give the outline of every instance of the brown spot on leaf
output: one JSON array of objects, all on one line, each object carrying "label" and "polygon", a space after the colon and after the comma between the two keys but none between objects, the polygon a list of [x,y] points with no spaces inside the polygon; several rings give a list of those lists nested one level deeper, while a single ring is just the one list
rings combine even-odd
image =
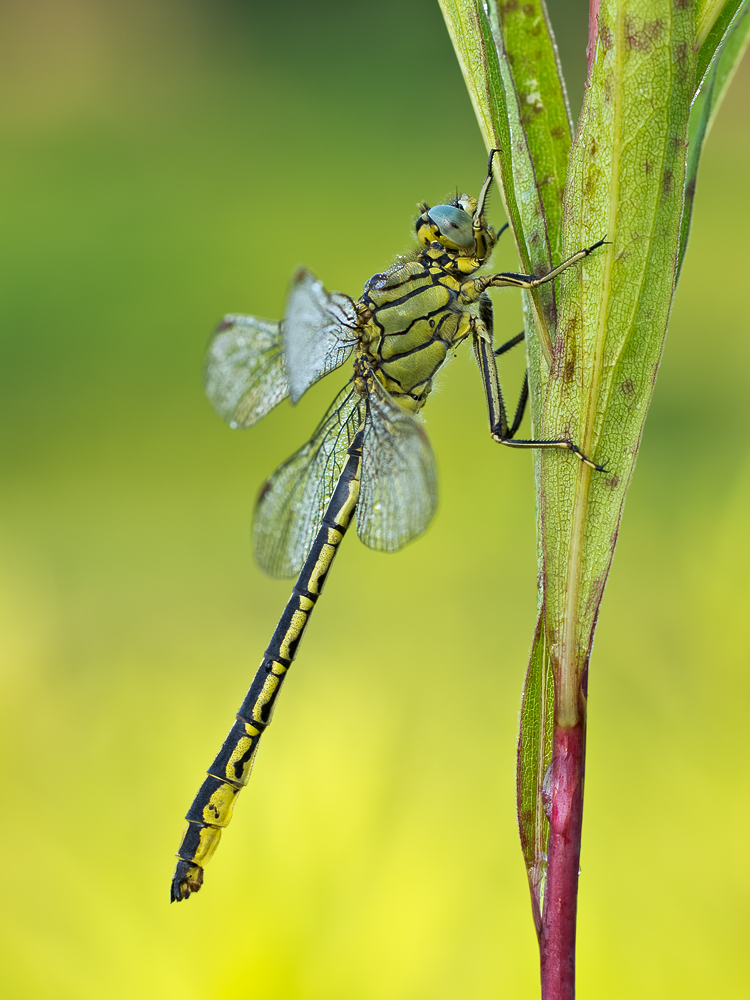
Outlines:
[{"label": "brown spot on leaf", "polygon": [[563,379],[566,381],[570,381],[574,378],[575,372],[575,361],[572,359],[566,362],[563,372]]},{"label": "brown spot on leaf", "polygon": [[625,31],[626,44],[632,49],[638,51],[648,51],[664,32],[664,23],[660,18],[650,22],[644,22],[642,27],[637,28],[634,19],[626,18]]},{"label": "brown spot on leaf", "polygon": [[560,126],[555,126],[550,130],[550,134],[553,139],[561,139],[564,135],[564,129]]},{"label": "brown spot on leaf", "polygon": [[536,14],[536,8],[535,4],[531,3],[525,3],[522,7],[522,11],[525,16],[530,17],[534,17]]},{"label": "brown spot on leaf", "polygon": [[634,393],[634,385],[631,379],[628,379],[621,383],[621,390],[624,394],[628,395]]},{"label": "brown spot on leaf", "polygon": [[518,10],[518,4],[517,0],[507,0],[502,4],[501,9],[502,13],[505,14],[512,13]]},{"label": "brown spot on leaf", "polygon": [[605,485],[611,489],[615,489],[619,485],[620,481],[620,477],[613,474],[605,479]]},{"label": "brown spot on leaf", "polygon": [[671,170],[665,170],[662,183],[662,191],[665,196],[670,194],[672,192],[674,185],[673,178],[673,174]]},{"label": "brown spot on leaf", "polygon": [[648,174],[650,173],[652,169],[652,165],[650,161],[646,160],[644,164],[644,171],[647,175]]},{"label": "brown spot on leaf", "polygon": [[579,315],[573,315],[568,322],[562,332],[561,344],[568,342],[579,325]]},{"label": "brown spot on leaf", "polygon": [[614,38],[612,30],[606,23],[602,22],[600,14],[599,27],[599,37],[603,48],[607,51],[612,48],[614,42]]}]

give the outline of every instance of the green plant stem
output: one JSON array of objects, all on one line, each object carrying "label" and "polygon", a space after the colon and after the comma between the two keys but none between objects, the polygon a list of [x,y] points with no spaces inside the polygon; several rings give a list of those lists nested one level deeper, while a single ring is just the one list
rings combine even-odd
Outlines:
[{"label": "green plant stem", "polygon": [[[511,5],[494,0],[439,0],[489,149],[500,146],[498,179],[523,268],[542,274],[549,270],[552,247],[562,258],[605,237],[609,244],[563,275],[555,297],[525,299],[530,405],[534,438],[570,438],[609,470],[602,475],[546,451],[536,455],[540,608],[524,691],[518,747],[518,822],[541,955],[543,1000],[574,1000],[575,930],[584,787],[587,673],[596,623],[659,362],[679,267],[684,255],[702,140],[750,35],[749,0],[590,0],[587,85],[582,114],[571,146],[562,81],[543,0]],[[690,110],[702,82],[705,91]]]}]

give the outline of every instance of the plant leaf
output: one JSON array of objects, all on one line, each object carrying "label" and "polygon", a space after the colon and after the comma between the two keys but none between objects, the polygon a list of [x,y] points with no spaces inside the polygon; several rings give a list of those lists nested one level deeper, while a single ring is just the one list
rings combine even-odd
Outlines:
[{"label": "plant leaf", "polygon": [[[440,1],[487,145],[511,148],[511,156],[502,158],[500,181],[509,219],[517,235],[522,269],[542,274],[551,267],[550,239],[556,263],[561,257],[562,198],[570,151],[572,127],[555,45],[542,0],[520,6],[489,1],[486,5],[491,38],[479,4]],[[541,800],[542,779],[551,755],[553,687],[543,628],[539,624],[524,689],[517,767],[518,819],[537,932],[541,922],[541,889],[546,863],[544,859],[548,827]],[[534,300],[525,295],[526,328],[540,331],[540,338],[526,337],[532,367],[549,364],[555,327],[554,289],[548,286],[541,303],[545,320],[541,324]]]},{"label": "plant leaf", "polygon": [[696,67],[696,91],[702,85],[714,55],[730,31],[744,0],[697,0],[695,10],[695,36],[699,51]]},{"label": "plant leaf", "polygon": [[506,51],[522,123],[544,214],[552,262],[560,262],[562,250],[562,206],[573,128],[556,46],[543,0],[534,0],[521,4],[500,3],[496,0],[488,0],[487,7],[491,26]]},{"label": "plant leaf", "polygon": [[547,647],[543,617],[540,613],[538,620],[525,681],[520,717],[517,759],[517,808],[520,838],[529,883],[534,921],[538,936],[541,931],[542,901],[541,895],[546,869],[549,825],[544,809],[542,797],[544,777],[552,759],[553,737],[554,683]]},{"label": "plant leaf", "polygon": [[[744,11],[738,0],[698,2],[701,47],[696,56],[692,6],[665,0],[604,0],[600,9],[584,109],[572,152],[562,216],[538,178],[560,175],[563,145],[550,144],[549,122],[567,106],[544,7],[528,4],[528,16],[542,35],[539,54],[531,50],[532,35],[518,5],[489,0],[439,0],[488,146],[503,146],[498,177],[524,270],[540,272],[551,264],[549,243],[556,247],[561,223],[563,253],[570,253],[605,236],[613,243],[564,276],[556,338],[553,310],[528,296],[523,303],[541,338],[527,338],[534,436],[572,438],[595,460],[610,462],[608,474],[596,473],[567,456],[547,451],[537,457],[541,581],[540,610],[524,691],[518,753],[519,826],[538,932],[541,925],[541,896],[548,826],[542,799],[542,785],[552,752],[553,725],[576,725],[585,711],[585,679],[596,620],[660,357],[681,251],[679,241],[687,176],[685,151],[690,107],[698,84],[711,72],[710,106],[695,113],[693,129],[703,139],[747,39],[736,27]],[[540,102],[548,119],[546,135],[528,108],[538,106],[530,81],[540,80]]]},{"label": "plant leaf", "polygon": [[[496,160],[496,175],[519,255],[521,270],[525,273],[545,274],[552,266],[543,205],[525,132],[509,59],[498,24],[491,24],[483,6],[475,0],[440,0],[440,4],[488,150],[496,147],[501,151]],[[551,345],[554,338],[556,310],[553,287],[547,285],[535,291],[531,297],[535,325],[546,362],[551,363]]]},{"label": "plant leaf", "polygon": [[575,725],[586,707],[580,684],[588,662],[597,614],[612,559],[626,488],[630,481],[661,352],[673,293],[686,162],[687,124],[695,77],[692,10],[668,0],[604,0],[599,11],[598,42],[578,134],[574,143],[565,206],[564,243],[567,253],[604,236],[613,243],[564,275],[558,344],[543,407],[542,426],[545,437],[570,437],[591,457],[610,466],[607,475],[549,452],[542,453],[542,486],[539,514],[544,553],[543,581],[547,638],[555,674],[557,725]]},{"label": "plant leaf", "polygon": [[[702,84],[691,110],[689,126],[689,149],[677,273],[678,281],[686,251],[691,224],[698,170],[703,144],[716,116],[719,107],[750,40],[750,0],[745,0],[742,4],[728,3],[698,54],[698,67],[706,62],[706,72],[700,77]],[[724,15],[731,6],[735,10],[720,34],[719,29],[726,19]]]}]

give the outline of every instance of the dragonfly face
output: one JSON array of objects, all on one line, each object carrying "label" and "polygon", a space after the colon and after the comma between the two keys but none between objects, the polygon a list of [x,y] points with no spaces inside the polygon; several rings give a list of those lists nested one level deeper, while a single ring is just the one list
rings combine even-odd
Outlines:
[{"label": "dragonfly face", "polygon": [[[515,438],[528,394],[525,387],[512,425],[508,425],[492,347],[492,308],[486,292],[489,287],[531,288],[550,280],[601,244],[582,250],[542,277],[509,273],[479,276],[475,273],[488,259],[497,237],[482,215],[490,183],[493,152],[479,199],[463,195],[452,204],[430,207],[423,203],[416,224],[418,253],[371,277],[357,302],[344,294],[328,292],[311,273],[301,268],[294,277],[283,322],[277,323],[248,316],[228,315],[214,333],[205,365],[206,392],[218,413],[233,427],[250,427],[289,395],[295,403],[310,386],[355,354],[353,377],[326,413],[309,441],[271,475],[257,503],[253,529],[255,555],[262,568],[275,577],[300,575],[235,722],[188,813],[171,892],[173,902],[184,899],[201,888],[203,871],[231,817],[236,796],[248,780],[257,748],[341,541],[355,513],[358,537],[371,548],[393,552],[424,531],[435,512],[437,492],[433,453],[421,424],[413,416],[426,402],[436,372],[455,348],[471,334],[484,385],[493,440],[514,446],[567,448],[592,465],[570,440],[519,441]],[[498,350],[498,354],[524,338],[521,334]]]},{"label": "dragonfly face", "polygon": [[422,247],[438,252],[436,259],[440,259],[443,266],[459,275],[471,274],[485,263],[495,245],[497,238],[493,229],[486,222],[482,214],[477,215],[477,200],[465,194],[455,199],[455,203],[430,207],[424,202],[419,205],[422,212],[416,223],[416,235]]}]

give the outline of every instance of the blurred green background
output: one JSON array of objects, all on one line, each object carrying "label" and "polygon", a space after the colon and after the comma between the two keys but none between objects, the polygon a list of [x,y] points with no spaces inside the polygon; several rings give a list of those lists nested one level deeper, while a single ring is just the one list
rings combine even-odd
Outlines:
[{"label": "blurred green background", "polygon": [[[532,460],[490,443],[478,374],[467,350],[448,367],[425,412],[442,479],[440,511],[426,536],[396,556],[373,554],[351,537],[342,552],[244,796],[199,897],[170,908],[167,890],[186,809],[234,714],[288,594],[289,583],[264,579],[251,560],[249,526],[253,499],[266,475],[305,439],[343,378],[335,375],[246,434],[229,431],[202,397],[200,374],[207,334],[227,310],[279,317],[292,268],[304,261],[332,287],[353,293],[408,243],[416,201],[479,188],[486,157],[437,7],[431,0],[274,5],[252,0],[17,0],[4,3],[0,50],[0,296],[1,348],[0,635],[3,889],[0,991],[7,998],[183,998],[187,1000],[433,1000],[537,997],[536,949],[514,817],[514,758],[518,704],[536,610]],[[693,236],[599,628],[590,681],[590,743],[579,933],[580,998],[747,997],[748,607],[747,266],[750,66],[742,68],[710,138],[700,179]],[[581,101],[586,9],[558,0],[552,7],[575,104]],[[519,300],[497,296],[497,326],[509,336],[521,328]],[[517,266],[508,239],[495,257],[501,269]],[[505,367],[510,385],[521,380],[518,358]]]}]

